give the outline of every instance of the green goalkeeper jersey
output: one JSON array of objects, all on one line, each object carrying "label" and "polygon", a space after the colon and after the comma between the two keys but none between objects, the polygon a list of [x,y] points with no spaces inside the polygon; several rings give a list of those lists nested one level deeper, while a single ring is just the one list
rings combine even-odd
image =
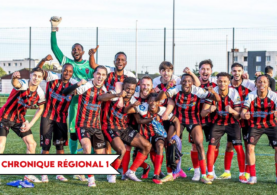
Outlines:
[{"label": "green goalkeeper jersey", "polygon": [[73,65],[73,74],[72,78],[78,81],[79,81],[82,79],[88,80],[93,78],[93,76],[94,70],[90,67],[89,62],[90,61],[84,60],[80,61],[82,62],[77,62],[67,57],[62,53],[57,44],[56,33],[57,32],[51,32],[51,48],[54,54],[62,66],[66,63],[69,63]]}]

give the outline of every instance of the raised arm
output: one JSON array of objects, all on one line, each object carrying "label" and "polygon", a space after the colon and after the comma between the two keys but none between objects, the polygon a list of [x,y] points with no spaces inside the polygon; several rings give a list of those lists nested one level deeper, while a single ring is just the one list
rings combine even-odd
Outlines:
[{"label": "raised arm", "polygon": [[19,89],[21,88],[21,82],[20,84],[19,80],[21,77],[20,72],[17,71],[13,73],[12,78],[12,84],[14,88]]},{"label": "raised arm", "polygon": [[[53,60],[52,56],[49,54],[39,62],[37,66],[38,67],[42,69],[44,64],[46,61],[50,61]],[[44,71],[44,81],[46,79],[48,74],[47,71]]]},{"label": "raised arm", "polygon": [[183,71],[184,73],[189,74],[193,77],[194,81],[194,85],[198,87],[202,84],[201,83],[199,79],[190,69],[191,68],[186,67]]},{"label": "raised arm", "polygon": [[90,58],[89,56],[89,64],[92,69],[94,69],[99,65],[97,64],[96,64],[95,60],[94,55],[97,51],[99,47],[99,45],[96,45],[98,46],[94,49],[90,49],[88,55],[89,53]]}]

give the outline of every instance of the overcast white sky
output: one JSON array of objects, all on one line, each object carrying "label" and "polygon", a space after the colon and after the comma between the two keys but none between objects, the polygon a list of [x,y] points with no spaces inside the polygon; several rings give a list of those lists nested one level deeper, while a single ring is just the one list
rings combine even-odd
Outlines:
[{"label": "overcast white sky", "polygon": [[[147,66],[150,73],[158,72],[157,67],[163,59],[163,28],[172,29],[172,14],[173,0],[62,0],[49,0],[45,1],[37,0],[1,0],[0,7],[0,50],[0,60],[28,58],[29,29],[4,29],[8,27],[49,27],[44,29],[32,28],[32,58],[41,58],[51,52],[50,45],[50,24],[49,20],[52,15],[63,17],[57,37],[59,45],[64,54],[70,57],[70,46],[77,41],[84,45],[86,53],[84,59],[88,58],[87,52],[89,48],[96,47],[95,28],[85,29],[79,29],[73,27],[99,27],[99,64],[112,65],[113,55],[119,51],[126,51],[128,58],[128,70],[135,70],[135,24],[138,19],[138,29],[161,29],[159,30],[139,30],[138,62],[139,72],[145,71]],[[236,29],[235,36],[236,40],[235,47],[240,49],[276,51],[277,40],[276,36],[277,32],[276,24],[277,18],[277,0],[233,0],[229,1],[209,0],[196,0],[192,1],[186,0],[175,0],[175,29],[206,28],[227,28],[229,29],[197,30],[182,30],[176,31],[176,44],[175,65],[177,72],[182,72],[184,65],[194,68],[196,63],[209,58],[214,61],[215,71],[226,71],[226,35],[228,35],[228,52],[232,47],[232,27],[240,28],[249,27],[258,27],[258,29]],[[167,33],[166,60],[172,61],[171,39],[172,33],[169,29]],[[133,30],[121,30],[121,28],[129,28]],[[118,28],[106,30],[102,28]],[[273,27],[273,29],[263,27]]]},{"label": "overcast white sky", "polygon": [[[0,27],[25,27],[29,26],[38,27],[49,27],[49,17],[55,15],[64,17],[61,26],[66,27],[120,27],[131,28],[135,27],[135,21],[138,20],[140,28],[161,28],[165,27],[172,28],[172,0],[62,0],[49,0],[45,1],[33,0],[2,0],[0,8]],[[247,27],[272,26],[276,25],[277,13],[276,9],[277,5],[277,0],[233,0],[229,1],[209,0],[198,0],[192,1],[176,0],[176,28],[227,27]]]}]

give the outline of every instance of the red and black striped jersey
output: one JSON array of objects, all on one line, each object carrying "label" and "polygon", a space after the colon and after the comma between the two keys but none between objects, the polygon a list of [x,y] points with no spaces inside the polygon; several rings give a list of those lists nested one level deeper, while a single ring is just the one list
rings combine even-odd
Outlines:
[{"label": "red and black striped jersey", "polygon": [[78,96],[79,94],[78,101],[78,107],[76,119],[76,128],[79,127],[90,127],[100,129],[101,127],[100,115],[101,107],[101,101],[98,100],[98,96],[103,94],[107,92],[105,86],[100,87],[102,88],[98,88],[92,84],[93,80],[86,83],[86,84],[81,86],[76,89]]},{"label": "red and black striped jersey", "polygon": [[126,70],[125,69],[123,75],[117,75],[115,72],[115,68],[113,67],[106,67],[109,73],[108,74],[104,84],[107,90],[107,91],[114,90],[115,90],[115,83],[118,82],[123,82],[125,78],[130,77],[134,77],[135,79],[135,75],[131,72]]},{"label": "red and black striped jersey", "polygon": [[[245,99],[248,94],[249,93],[255,90],[256,88],[254,82],[253,82],[248,79],[243,79],[241,84],[237,87],[232,86],[232,84],[230,84],[231,87],[237,90],[241,99],[241,106],[243,106],[244,102]],[[243,120],[240,120],[241,127],[246,127],[248,123],[248,122],[249,121],[241,119]]]},{"label": "red and black striped jersey", "polygon": [[[241,107],[241,102],[240,97],[237,91],[238,90],[236,90],[232,88],[228,88],[228,95],[227,95],[224,97],[220,96],[221,101],[217,102],[217,109],[213,118],[213,123],[215,123],[218,125],[226,125],[233,124],[237,122],[238,122],[233,116],[232,114],[229,114],[229,112],[225,111],[225,107],[229,105],[231,106],[231,108]],[[211,105],[212,103],[212,101],[208,99],[204,102]],[[219,94],[219,91],[217,86],[216,88],[215,86],[214,91]]]},{"label": "red and black striped jersey", "polygon": [[52,72],[49,71],[46,80],[47,81],[46,88],[46,102],[44,111],[42,115],[44,117],[58,122],[65,123],[68,115],[68,109],[73,96],[71,94],[66,96],[62,93],[64,89],[72,85],[73,84],[77,83],[77,81],[73,79],[70,79],[68,83],[64,83],[62,80],[61,74],[56,73]]},{"label": "red and black striped jersey", "polygon": [[130,103],[133,104],[136,100],[133,96],[128,102],[124,102],[124,106],[123,108],[118,108],[117,103],[118,105],[118,98],[115,98],[110,101],[107,101],[104,105],[102,115],[103,113],[102,120],[102,129],[110,129],[125,130],[128,126],[128,116],[125,112],[124,114],[124,107],[125,107],[129,105]]},{"label": "red and black striped jersey", "polygon": [[207,91],[199,87],[192,85],[191,93],[187,94],[182,91],[182,85],[178,85],[174,87],[167,90],[166,95],[167,93],[167,97],[171,97],[175,102],[174,115],[179,119],[180,123],[185,125],[196,124],[201,124],[200,121],[200,111],[201,113],[200,106],[200,100],[204,98],[208,98],[212,95]]},{"label": "red and black striped jersey", "polygon": [[275,92],[268,90],[268,93],[266,98],[259,98],[258,93],[257,95],[257,90],[252,91],[254,92],[249,93],[247,97],[245,98],[243,108],[246,108],[250,113],[250,125],[251,127],[255,127],[259,129],[264,128],[275,127],[277,123],[276,119],[274,116],[274,111],[276,111],[277,105],[277,95]]},{"label": "red and black striped jersey", "polygon": [[[153,79],[153,88],[154,88],[156,92],[158,92],[164,88],[165,88],[167,84],[163,84],[161,81],[161,76],[159,76]],[[179,76],[173,75],[172,76],[171,80],[175,80],[176,84],[174,85],[179,85],[181,81],[181,78]]]},{"label": "red and black striped jersey", "polygon": [[[216,81],[217,83],[217,78],[215,77],[209,77],[209,82],[205,83],[206,84],[201,84],[200,87],[206,90],[207,90],[209,86],[212,86],[213,88],[217,86]],[[214,113],[211,113],[206,116],[207,117],[201,117],[200,115],[201,119],[201,124],[207,124],[212,123],[213,117],[214,117]],[[205,100],[206,99],[201,99],[200,110],[202,110]],[[213,105],[215,105],[215,101],[213,101]]]},{"label": "red and black striped jersey", "polygon": [[35,105],[40,105],[45,104],[45,94],[41,87],[39,85],[36,90],[37,91],[30,91],[28,81],[23,79],[18,81],[20,82],[22,88],[18,89],[14,88],[9,96],[7,101],[4,105],[0,110],[0,115],[1,115],[0,119],[7,119],[11,121],[15,121],[17,123],[21,123],[25,122],[25,115],[28,108],[30,108]]},{"label": "red and black striped jersey", "polygon": [[[162,121],[161,117],[166,110],[166,107],[159,107],[159,109],[158,113],[153,114],[150,112],[148,110],[149,105],[145,103],[136,107],[136,109],[137,113],[141,115],[144,118],[148,118],[155,117],[159,115],[160,116],[159,119],[161,119],[157,122],[160,122],[162,125]],[[151,137],[155,136],[155,134],[154,127],[152,123],[147,123],[149,124],[140,124],[140,126],[139,133],[145,137],[147,139],[149,139]],[[171,120],[175,119],[174,118],[172,113],[167,117]]]}]

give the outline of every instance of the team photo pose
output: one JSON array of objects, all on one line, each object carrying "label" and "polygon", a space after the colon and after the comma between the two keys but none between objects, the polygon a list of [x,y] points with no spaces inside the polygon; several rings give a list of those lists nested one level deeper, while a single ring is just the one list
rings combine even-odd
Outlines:
[{"label": "team photo pose", "polygon": [[158,101],[165,99],[169,97],[173,99],[176,105],[174,110],[174,114],[179,120],[181,124],[181,139],[182,137],[182,132],[185,127],[190,134],[191,134],[193,142],[196,144],[201,172],[201,182],[208,184],[212,183],[210,179],[207,178],[206,173],[206,165],[205,154],[203,146],[203,134],[201,126],[200,115],[200,100],[204,98],[209,98],[215,100],[219,100],[218,94],[214,91],[212,87],[209,88],[209,92],[199,87],[193,86],[193,77],[189,74],[183,74],[181,78],[181,84],[171,88],[169,88],[172,84],[168,84],[166,92],[162,91],[159,94],[157,98]]},{"label": "team photo pose", "polygon": [[275,157],[276,179],[276,183],[277,181],[277,123],[276,119],[277,115],[276,109],[277,103],[277,96],[275,92],[269,90],[269,77],[265,75],[259,75],[256,80],[256,85],[257,89],[247,95],[244,102],[241,114],[241,118],[245,120],[249,120],[250,124],[250,128],[247,137],[248,144],[247,145],[247,156],[249,165],[250,177],[248,181],[249,184],[253,184],[257,183],[256,169],[255,164],[256,164],[255,151],[255,147],[260,138],[263,134],[267,135],[269,140],[272,147],[275,151]]},{"label": "team photo pose", "polygon": [[[35,154],[36,144],[32,133],[31,128],[40,117],[44,109],[45,99],[45,93],[39,85],[43,79],[44,75],[44,71],[40,68],[34,68],[31,72],[30,76],[30,80],[20,79],[21,77],[20,72],[14,72],[12,76],[12,82],[13,90],[9,96],[7,101],[4,105],[0,110],[0,154],[4,153],[8,133],[10,128],[23,140],[27,147],[26,152],[28,154]],[[30,122],[26,121],[25,117],[27,109],[28,109],[35,105],[39,106],[34,116]],[[33,182],[41,182],[38,178],[32,175],[25,175],[24,179]]]},{"label": "team photo pose", "polygon": [[[215,112],[215,116],[213,118],[213,126],[211,130],[209,144],[207,153],[208,171],[208,179],[214,181],[213,167],[215,160],[215,149],[219,142],[222,136],[227,132],[228,138],[228,142],[232,143],[237,152],[237,157],[239,168],[239,182],[246,183],[247,181],[244,174],[245,168],[245,157],[244,152],[242,146],[240,125],[239,124],[241,105],[240,97],[238,93],[235,89],[229,87],[231,76],[227,73],[222,72],[217,75],[217,84],[218,86],[214,88],[214,91],[219,94],[220,99],[221,100],[217,102],[217,106],[213,105],[211,100],[207,99],[204,104],[201,112],[201,116],[204,117],[213,112]],[[231,162],[227,163],[225,162],[225,172],[230,171]]]}]

